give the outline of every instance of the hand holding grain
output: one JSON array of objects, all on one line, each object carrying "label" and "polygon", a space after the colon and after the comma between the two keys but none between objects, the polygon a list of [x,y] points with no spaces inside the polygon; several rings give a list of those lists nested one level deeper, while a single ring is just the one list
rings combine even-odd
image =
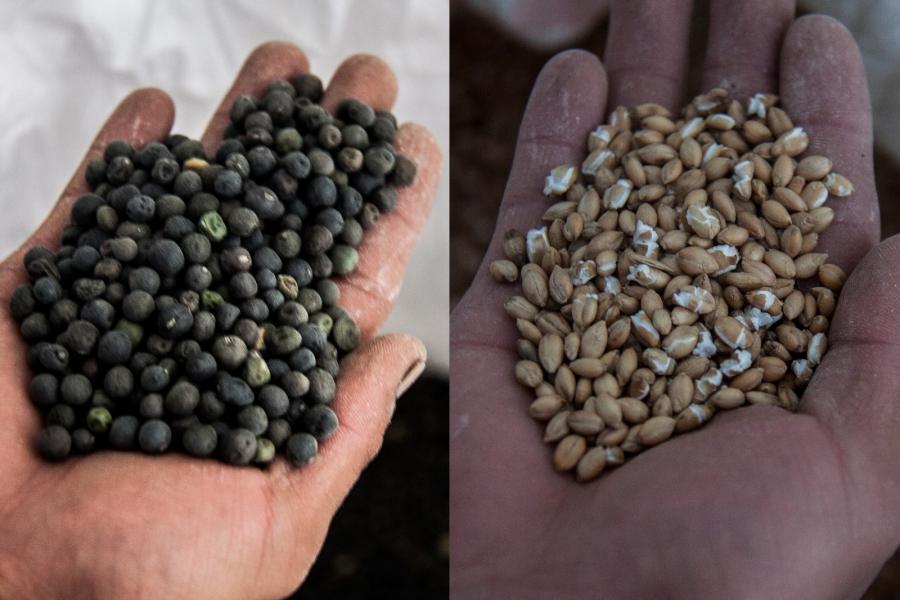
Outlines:
[{"label": "hand holding grain", "polygon": [[[835,20],[815,15],[795,20],[793,0],[712,1],[707,55],[699,90],[685,90],[691,1],[613,2],[605,63],[582,51],[564,52],[550,61],[537,80],[520,130],[518,147],[494,237],[477,279],[452,316],[454,358],[451,411],[452,590],[461,597],[575,598],[714,597],[858,597],[900,540],[892,511],[900,499],[900,449],[893,427],[895,397],[900,386],[895,339],[900,333],[892,308],[900,277],[892,266],[900,262],[900,238],[879,244],[878,206],[873,179],[871,115],[863,67],[851,35]],[[501,257],[504,231],[531,229],[549,205],[541,193],[544,176],[558,164],[579,164],[586,136],[614,106],[656,102],[673,110],[694,94],[721,85],[740,98],[764,89],[779,94],[786,111],[810,134],[810,153],[826,155],[856,185],[853,196],[833,202],[835,220],[818,244],[849,276],[832,321],[829,351],[804,394],[797,415],[762,405],[721,413],[707,426],[644,453],[586,487],[552,471],[548,449],[533,440],[541,431],[526,411],[530,397],[512,377],[516,333],[502,307],[510,291],[492,280],[488,264]]]},{"label": "hand holding grain", "polygon": [[[359,270],[340,283],[344,302],[362,329],[364,343],[343,363],[334,407],[344,425],[313,465],[296,471],[280,459],[267,470],[234,467],[172,454],[152,458],[134,453],[107,452],[54,464],[43,462],[34,451],[40,416],[29,404],[25,345],[8,310],[0,311],[0,345],[3,349],[0,377],[0,419],[4,424],[0,445],[0,598],[270,598],[287,596],[306,575],[322,543],[331,518],[366,464],[377,453],[397,396],[421,369],[426,353],[420,341],[405,335],[373,337],[394,301],[408,257],[430,209],[440,167],[440,151],[430,134],[420,126],[406,123],[398,131],[397,146],[417,161],[420,174],[415,184],[401,191],[397,210],[383,218],[361,246]],[[123,100],[106,122],[51,214],[27,242],[0,265],[0,294],[5,307],[14,288],[27,278],[21,260],[26,248],[39,243],[55,249],[74,200],[85,191],[84,168],[112,139],[124,139],[137,146],[167,137],[175,115],[171,100],[159,89],[139,89]],[[273,42],[260,46],[249,56],[201,139],[210,152],[220,143],[233,99],[240,94],[259,95],[270,80],[290,78],[308,70],[307,57],[294,45]],[[396,79],[386,64],[373,56],[359,55],[347,59],[335,72],[322,103],[332,110],[344,98],[359,98],[379,109],[390,110],[397,92]]]}]

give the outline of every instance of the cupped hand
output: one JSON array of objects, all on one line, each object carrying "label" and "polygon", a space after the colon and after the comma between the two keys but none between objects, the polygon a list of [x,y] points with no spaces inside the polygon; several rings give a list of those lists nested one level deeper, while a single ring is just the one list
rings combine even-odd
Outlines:
[{"label": "cupped hand", "polygon": [[[55,249],[75,198],[87,191],[83,169],[112,139],[125,139],[137,147],[167,137],[175,115],[171,99],[159,89],[138,89],[122,101],[104,125],[51,213],[30,239],[0,265],[0,420],[0,598],[275,598],[287,596],[305,577],[322,543],[331,518],[366,464],[378,451],[396,399],[422,370],[426,352],[420,341],[404,334],[373,337],[395,300],[407,260],[431,207],[441,163],[440,151],[432,136],[421,126],[407,123],[398,129],[395,147],[418,162],[418,180],[401,191],[396,212],[383,216],[361,245],[358,271],[339,282],[343,305],[359,324],[365,341],[343,362],[334,407],[343,426],[321,449],[316,462],[299,470],[279,459],[266,470],[235,467],[176,454],[149,457],[135,453],[104,452],[49,465],[35,451],[40,417],[28,400],[29,370],[25,362],[26,347],[6,306],[15,287],[27,279],[21,260],[28,247],[40,243]],[[307,57],[292,44],[274,42],[261,45],[249,56],[201,138],[208,151],[214,151],[223,136],[232,99],[241,94],[260,95],[271,79],[292,77],[308,70]],[[344,61],[331,80],[322,103],[332,111],[342,99],[356,97],[383,111],[392,107],[397,91],[396,78],[385,63],[371,55],[356,55]]]},{"label": "cupped hand", "polygon": [[[564,52],[547,63],[536,83],[520,129],[517,151],[493,239],[475,282],[452,315],[451,486],[451,590],[459,598],[858,598],[900,541],[900,438],[897,434],[900,340],[896,295],[900,287],[900,237],[879,243],[878,205],[873,178],[871,114],[863,67],[852,36],[839,22],[819,15],[794,19],[793,0],[713,1],[701,89],[686,90],[691,4],[688,0],[613,1],[605,63],[582,51]],[[537,224],[548,203],[541,193],[543,176],[555,165],[580,163],[587,133],[615,106],[655,101],[677,111],[691,95],[721,84],[741,99],[759,91],[777,92],[794,122],[810,132],[810,153],[827,155],[856,184],[853,196],[829,201],[836,214],[833,226],[820,237],[820,250],[852,275],[843,289],[829,335],[830,349],[806,391],[796,415],[776,407],[754,406],[717,414],[709,424],[642,453],[596,481],[584,485],[551,469],[551,450],[541,443],[542,427],[527,415],[531,394],[513,380],[516,331],[502,304],[513,291],[489,278],[488,263],[502,256],[502,234],[511,227],[524,231]]]}]

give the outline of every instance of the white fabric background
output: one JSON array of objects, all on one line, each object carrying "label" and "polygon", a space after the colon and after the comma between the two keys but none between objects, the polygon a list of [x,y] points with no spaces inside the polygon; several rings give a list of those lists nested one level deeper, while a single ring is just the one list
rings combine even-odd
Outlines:
[{"label": "white fabric background", "polygon": [[[1,0],[0,5],[0,192],[0,256],[16,248],[43,219],[75,168],[94,135],[115,105],[136,86],[159,86],[175,100],[177,114],[173,130],[197,138],[247,55],[259,43],[273,39],[289,40],[303,48],[310,60],[312,71],[327,81],[341,61],[354,52],[378,54],[394,68],[401,88],[394,111],[401,121],[415,121],[427,126],[438,138],[446,159],[449,142],[449,4],[438,0],[194,0],[118,1],[112,0],[30,1]],[[436,205],[410,265],[398,303],[383,330],[413,333],[426,341],[432,370],[448,372],[449,180],[445,162]]]}]

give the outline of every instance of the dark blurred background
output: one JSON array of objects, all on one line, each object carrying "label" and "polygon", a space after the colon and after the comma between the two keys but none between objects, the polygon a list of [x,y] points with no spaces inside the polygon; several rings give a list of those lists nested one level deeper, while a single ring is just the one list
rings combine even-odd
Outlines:
[{"label": "dark blurred background", "polygon": [[[533,83],[542,65],[562,47],[586,49],[602,57],[606,38],[605,10],[599,9],[589,30],[585,32],[585,23],[573,28],[575,37],[561,44],[559,39],[541,38],[540,27],[526,32],[530,26],[528,14],[520,17],[510,14],[511,6],[535,4],[527,0],[516,2],[497,2],[490,0],[472,0],[469,4],[457,2],[451,11],[451,145],[451,292],[451,308],[455,305],[468,287],[488,245],[512,160],[520,121]],[[875,151],[876,180],[881,203],[882,235],[886,238],[900,231],[900,211],[895,200],[900,197],[900,165],[892,156],[890,146],[897,138],[877,135]],[[886,565],[865,596],[864,600],[884,600],[900,598],[900,556],[899,552]],[[708,10],[704,2],[698,2],[693,23],[697,31],[691,38],[700,42],[692,47],[692,64],[702,64]],[[872,70],[872,57],[867,55],[867,48],[871,48],[855,29],[866,23],[849,22],[841,12],[850,2],[815,2],[817,11],[829,8],[852,29],[860,42],[868,70]],[[897,102],[890,90],[872,89],[876,112],[880,101]],[[518,20],[515,33],[497,23],[500,18]],[[812,8],[801,1],[799,15]],[[877,1],[860,4],[898,6]],[[877,80],[870,71],[870,86]],[[696,90],[699,82],[693,81],[690,88]],[[498,13],[496,7],[502,7],[506,14]],[[557,20],[565,19],[566,15],[555,15]]]},{"label": "dark blurred background", "polygon": [[398,402],[394,418],[386,433],[381,452],[365,471],[334,519],[322,550],[305,582],[290,599],[301,600],[389,598],[393,600],[446,598],[448,594],[448,383],[445,379],[425,374]]}]

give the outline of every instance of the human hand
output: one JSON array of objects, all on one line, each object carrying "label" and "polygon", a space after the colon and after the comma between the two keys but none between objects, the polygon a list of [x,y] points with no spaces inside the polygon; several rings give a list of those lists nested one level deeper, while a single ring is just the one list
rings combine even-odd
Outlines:
[{"label": "human hand", "polygon": [[529,393],[513,380],[516,331],[502,307],[511,290],[492,281],[487,265],[501,256],[504,231],[533,228],[548,205],[541,193],[543,178],[553,165],[580,163],[587,133],[616,105],[655,101],[675,110],[684,104],[691,2],[651,1],[613,3],[605,63],[581,51],[564,52],[549,62],[537,80],[520,131],[517,151],[493,240],[475,281],[452,315],[451,488],[451,589],[459,598],[847,598],[860,596],[900,539],[895,507],[900,503],[900,444],[896,432],[900,324],[893,307],[900,284],[900,238],[878,244],[878,206],[873,178],[871,118],[863,66],[849,31],[832,19],[814,15],[795,20],[792,0],[741,1],[713,0],[701,92],[723,83],[739,98],[760,91],[778,91],[789,115],[810,133],[810,153],[827,155],[856,184],[853,196],[829,202],[836,214],[833,226],[820,237],[819,247],[852,276],[844,287],[829,335],[829,351],[807,389],[797,414],[762,405],[717,414],[709,425],[644,452],[588,485],[553,472],[550,449],[539,442],[543,428],[528,416]]},{"label": "human hand", "polygon": [[[27,349],[6,306],[15,287],[27,279],[21,260],[26,249],[38,243],[55,249],[75,198],[87,191],[83,169],[112,139],[125,139],[138,147],[167,136],[175,116],[171,99],[159,89],[138,89],[122,101],[99,132],[82,163],[46,220],[24,245],[0,264],[0,398],[0,422],[4,423],[0,451],[0,598],[273,598],[286,596],[303,580],[321,546],[331,518],[366,464],[378,451],[396,399],[422,371],[426,352],[420,340],[402,334],[373,337],[395,300],[409,255],[430,210],[442,159],[432,135],[419,125],[405,124],[398,131],[395,146],[418,163],[416,183],[401,190],[397,210],[381,218],[362,243],[358,271],[339,282],[343,305],[360,326],[364,341],[342,364],[334,407],[343,426],[322,448],[316,463],[297,470],[279,459],[266,470],[240,468],[175,454],[151,457],[135,453],[105,452],[50,465],[39,458],[34,447],[41,419],[28,400],[29,371],[25,358]],[[308,70],[307,57],[293,45],[276,42],[261,45],[250,55],[201,138],[209,152],[220,143],[233,99],[239,94],[260,94],[271,79],[287,79]],[[343,98],[356,97],[383,111],[392,107],[397,91],[396,78],[386,64],[373,56],[359,55],[347,59],[336,71],[322,103],[332,111]]]}]

